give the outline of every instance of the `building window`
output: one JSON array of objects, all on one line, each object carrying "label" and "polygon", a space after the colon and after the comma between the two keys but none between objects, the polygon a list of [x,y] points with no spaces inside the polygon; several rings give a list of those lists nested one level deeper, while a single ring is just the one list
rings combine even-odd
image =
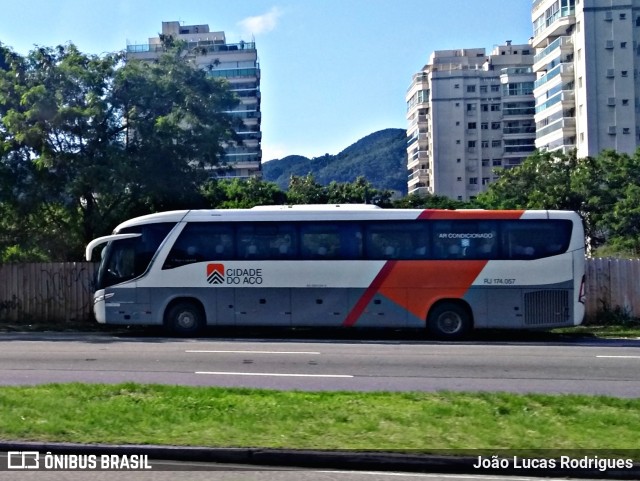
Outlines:
[{"label": "building window", "polygon": [[627,77],[628,75],[628,71],[624,70],[622,71],[621,72],[621,76],[623,77]]},{"label": "building window", "polygon": [[468,148],[471,149],[476,147],[476,141],[472,140],[470,141],[468,141]]},{"label": "building window", "polygon": [[623,134],[630,134],[630,128],[623,128],[623,130],[622,128]]},{"label": "building window", "polygon": [[490,110],[493,111],[500,111],[500,104],[491,104]]},{"label": "building window", "polygon": [[488,104],[482,104],[481,107],[481,111],[483,112],[487,112],[489,108]]},{"label": "building window", "polygon": [[500,130],[501,126],[501,123],[499,122],[492,122],[491,126],[492,130]]},{"label": "building window", "polygon": [[626,13],[620,13],[619,15],[619,19],[621,20],[625,20],[626,18]]},{"label": "building window", "polygon": [[469,122],[467,128],[470,130],[474,130],[478,127],[477,126],[476,122]]},{"label": "building window", "polygon": [[476,110],[476,104],[467,104],[466,108],[467,112],[475,112]]},{"label": "building window", "polygon": [[457,89],[459,89],[460,85],[458,84],[454,84],[454,88]]},{"label": "building window", "polygon": [[495,159],[492,162],[494,167],[495,166],[500,166],[502,165],[502,161],[499,159]]},{"label": "building window", "polygon": [[624,106],[628,106],[629,104],[629,99],[622,99],[622,105]]},{"label": "building window", "polygon": [[485,85],[481,85],[480,88],[480,93],[487,93],[487,86]]},{"label": "building window", "polygon": [[457,177],[457,181],[460,182],[462,181],[462,177]]},{"label": "building window", "polygon": [[467,93],[474,93],[476,90],[476,86],[474,85],[470,85],[468,86],[467,87]]},{"label": "building window", "polygon": [[[489,142],[488,140],[485,140],[481,141],[481,147],[484,148],[488,148],[489,146]],[[484,166],[484,163],[483,164]]]},{"label": "building window", "polygon": [[623,49],[627,47],[627,42],[621,42],[620,44],[620,48],[622,48]]},{"label": "building window", "polygon": [[500,90],[500,85],[491,85],[491,92],[499,92]]},{"label": "building window", "polygon": [[481,130],[488,130],[488,122],[482,122],[481,125]]},{"label": "building window", "polygon": [[469,184],[472,185],[477,185],[478,183],[478,178],[476,177],[470,177],[469,180]]},{"label": "building window", "polygon": [[501,147],[501,140],[492,140],[491,144],[493,148]]}]

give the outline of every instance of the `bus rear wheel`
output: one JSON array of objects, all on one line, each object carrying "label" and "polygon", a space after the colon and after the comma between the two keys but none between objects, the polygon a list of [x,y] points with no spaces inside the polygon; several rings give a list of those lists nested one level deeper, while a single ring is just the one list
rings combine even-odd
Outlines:
[{"label": "bus rear wheel", "polygon": [[447,340],[453,340],[460,339],[467,335],[471,329],[471,318],[467,309],[463,306],[457,303],[449,302],[445,302],[434,307],[429,314],[427,321],[427,328],[430,334],[438,339]]},{"label": "bus rear wheel", "polygon": [[200,307],[192,302],[178,302],[169,308],[166,314],[165,320],[166,326],[173,334],[180,336],[192,336],[198,334],[202,329],[204,325],[204,316]]}]

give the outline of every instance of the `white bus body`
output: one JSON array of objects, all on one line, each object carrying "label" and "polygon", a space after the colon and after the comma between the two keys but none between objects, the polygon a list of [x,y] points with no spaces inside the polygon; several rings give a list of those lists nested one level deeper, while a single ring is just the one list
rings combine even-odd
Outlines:
[{"label": "white bus body", "polygon": [[262,207],[244,210],[196,210],[159,213],[128,220],[114,229],[114,235],[98,239],[87,245],[87,259],[98,244],[107,243],[97,275],[94,310],[97,322],[111,324],[166,325],[181,334],[194,334],[205,325],[240,326],[427,327],[435,336],[454,339],[474,328],[543,329],[581,324],[584,313],[584,284],[585,262],[584,232],[580,216],[570,211],[515,211],[384,209],[368,206],[294,206]]}]

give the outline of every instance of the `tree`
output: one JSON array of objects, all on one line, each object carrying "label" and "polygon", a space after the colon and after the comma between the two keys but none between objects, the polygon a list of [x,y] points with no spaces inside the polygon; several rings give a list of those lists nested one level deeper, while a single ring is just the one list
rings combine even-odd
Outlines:
[{"label": "tree", "polygon": [[33,220],[39,228],[45,219],[57,224],[69,248],[63,252],[52,250],[47,253],[53,259],[78,258],[87,240],[108,232],[120,221],[133,215],[154,211],[203,204],[198,186],[209,176],[206,168],[219,165],[223,142],[232,142],[234,137],[231,117],[223,112],[231,110],[238,102],[222,81],[207,77],[204,72],[194,68],[174,49],[153,63],[126,61],[121,53],[98,56],[82,54],[73,44],[54,48],[38,47],[23,58],[0,44],[0,203],[17,213],[38,213]]},{"label": "tree", "polygon": [[280,205],[286,202],[286,194],[280,190],[275,183],[267,182],[255,177],[247,179],[234,179],[230,180],[220,179],[213,179],[205,183],[202,187],[202,193],[207,202],[208,207],[215,208],[249,208],[260,205]]},{"label": "tree", "polygon": [[410,194],[409,195],[394,201],[392,206],[395,208],[407,208],[430,209],[457,209],[470,207],[470,204],[460,201],[451,199],[445,196],[441,196],[429,194],[426,195]]},{"label": "tree", "polygon": [[310,173],[304,177],[292,176],[291,177],[287,194],[287,202],[290,204],[326,204],[328,201],[328,195],[324,186],[316,182],[314,176]]},{"label": "tree", "polygon": [[638,213],[638,205],[640,205],[640,149],[632,156],[608,150],[602,152],[599,156],[582,159],[578,164],[573,180],[573,188],[583,194],[583,203],[581,211],[586,224],[591,246],[597,248],[607,244],[609,252],[624,251],[636,255],[640,254],[640,227]]},{"label": "tree", "polygon": [[574,151],[568,155],[558,152],[541,152],[537,151],[520,165],[516,167],[499,171],[499,180],[490,185],[487,191],[478,195],[477,204],[485,208],[508,209],[559,209],[580,210],[583,200],[581,194],[574,189],[572,178],[579,162]]},{"label": "tree", "polygon": [[336,204],[351,203],[356,203],[373,204],[382,207],[390,207],[392,192],[388,190],[379,190],[374,188],[363,176],[359,176],[354,182],[348,183],[340,183],[333,181],[328,185],[327,189],[328,203]]}]

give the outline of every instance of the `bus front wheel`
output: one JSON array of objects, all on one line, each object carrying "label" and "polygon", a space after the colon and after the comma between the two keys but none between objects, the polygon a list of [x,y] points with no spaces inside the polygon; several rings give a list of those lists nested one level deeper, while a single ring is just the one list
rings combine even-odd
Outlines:
[{"label": "bus front wheel", "polygon": [[462,338],[470,332],[472,323],[470,314],[467,309],[463,306],[457,303],[449,302],[445,302],[434,307],[429,314],[427,322],[427,327],[430,334],[438,339],[449,340],[453,340]]},{"label": "bus front wheel", "polygon": [[204,316],[201,309],[195,303],[189,302],[178,302],[169,308],[166,314],[166,326],[172,333],[181,336],[190,336],[198,334],[204,326]]}]

